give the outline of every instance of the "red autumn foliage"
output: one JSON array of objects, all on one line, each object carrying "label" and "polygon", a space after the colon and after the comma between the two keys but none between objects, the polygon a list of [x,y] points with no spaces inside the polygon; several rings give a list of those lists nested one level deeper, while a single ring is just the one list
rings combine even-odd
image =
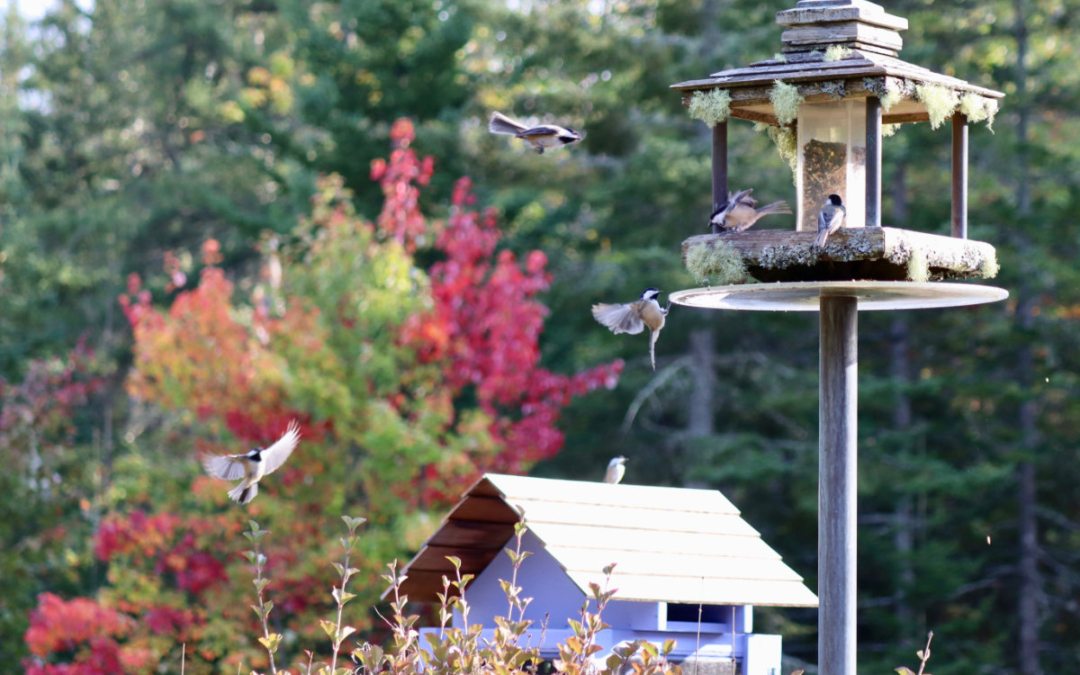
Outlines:
[{"label": "red autumn foliage", "polygon": [[[494,252],[501,236],[493,209],[480,212],[467,208],[474,200],[469,179],[461,178],[454,188],[451,215],[435,246],[447,256],[430,270],[436,307],[430,322],[419,335],[421,353],[430,358],[442,351],[447,363],[444,372],[448,385],[458,392],[471,385],[482,410],[498,419],[489,430],[504,450],[493,465],[481,469],[519,473],[536,461],[554,456],[561,448],[565,437],[554,425],[571,398],[600,387],[613,388],[624,363],[617,361],[571,376],[559,375],[539,367],[539,340],[548,311],[535,297],[549,288],[550,276],[546,271],[547,258],[542,251],[530,251],[523,270],[511,251]],[[436,340],[424,343],[425,336],[436,336]],[[516,411],[514,416],[502,414],[509,410]]]},{"label": "red autumn foliage", "polygon": [[125,635],[131,625],[130,619],[111,609],[100,605],[94,600],[79,597],[67,602],[52,593],[43,593],[39,598],[39,605],[31,614],[31,624],[24,638],[32,654],[44,656],[51,652],[74,651],[80,644],[93,638],[112,638]]},{"label": "red autumn foliage", "polygon": [[112,514],[104,519],[95,538],[95,555],[105,563],[119,555],[133,556],[153,561],[155,575],[173,574],[177,589],[199,596],[216,584],[227,581],[224,563],[205,549],[205,543],[197,540],[197,533],[207,535],[217,530],[218,524],[212,521],[191,517],[184,519],[168,513],[160,513],[149,516],[140,510],[126,515]]},{"label": "red autumn foliage", "polygon": [[112,514],[103,519],[95,538],[95,554],[102,562],[107,562],[116,555],[140,555],[147,558],[156,556],[165,549],[181,519],[177,516],[167,513],[160,513],[150,516],[140,510],[126,515]]},{"label": "red autumn foliage", "polygon": [[[25,635],[26,642],[33,656],[24,663],[26,675],[117,675],[143,673],[153,664],[153,655],[147,648],[120,643],[134,628],[134,620],[91,599],[78,598],[67,602],[52,593],[44,593],[39,598],[38,606],[30,615],[30,626]],[[66,663],[50,663],[44,659],[58,653],[71,653],[71,660]]]},{"label": "red autumn foliage", "polygon": [[[564,436],[555,426],[562,410],[573,397],[600,387],[614,388],[624,363],[617,361],[571,376],[558,375],[539,367],[539,340],[548,311],[535,297],[548,289],[551,279],[546,271],[547,257],[541,250],[528,252],[523,270],[513,252],[506,250],[495,252],[502,235],[494,209],[470,209],[476,200],[469,178],[460,178],[455,185],[448,222],[438,232],[434,248],[445,257],[429,270],[436,308],[429,314],[414,316],[406,325],[402,337],[424,361],[442,363],[445,382],[457,396],[472,386],[480,408],[495,420],[488,430],[502,450],[491,463],[475,466],[471,477],[488,470],[519,473],[537,461],[554,456],[563,446]],[[373,164],[372,176],[381,178],[387,198],[384,214],[394,198],[395,219],[378,224],[386,236],[398,236],[398,223],[424,220],[413,194],[419,191],[410,182],[425,184],[430,174],[428,157],[421,162],[409,147],[414,135],[411,125],[398,127],[397,145],[389,165]],[[456,497],[452,486],[444,498]],[[432,467],[427,479],[436,478]]]},{"label": "red autumn foliage", "polygon": [[380,182],[385,198],[383,208],[378,218],[378,226],[381,231],[402,243],[410,253],[414,252],[429,228],[429,223],[419,210],[419,186],[428,185],[434,169],[434,159],[429,156],[418,162],[415,154],[409,147],[416,136],[412,122],[407,119],[399,119],[394,124],[391,131],[392,151],[390,161],[377,160],[372,163],[371,178]]},{"label": "red autumn foliage", "polygon": [[[119,302],[132,328],[138,347],[135,352],[136,368],[128,382],[129,389],[136,395],[171,408],[195,410],[201,419],[223,419],[233,435],[248,442],[266,445],[278,437],[294,418],[304,422],[308,417],[292,410],[283,403],[285,395],[279,386],[268,386],[261,373],[272,365],[265,350],[251,349],[251,329],[237,319],[232,302],[233,286],[221,268],[210,266],[202,269],[199,285],[192,290],[178,293],[166,316],[152,306],[150,293],[141,289],[141,281],[136,274],[129,277],[127,294],[120,296]],[[304,319],[295,311],[282,319],[271,321],[256,313],[255,333],[270,337],[281,325],[302,331],[296,324]],[[211,240],[203,246],[204,260],[214,262],[220,258],[217,242]],[[301,433],[310,438],[307,427]]]}]

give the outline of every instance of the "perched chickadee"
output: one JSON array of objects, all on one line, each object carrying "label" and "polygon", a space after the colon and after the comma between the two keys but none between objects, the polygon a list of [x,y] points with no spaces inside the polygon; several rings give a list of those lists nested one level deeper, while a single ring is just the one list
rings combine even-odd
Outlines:
[{"label": "perched chickadee", "polygon": [[653,369],[655,371],[655,344],[659,334],[665,323],[665,319],[670,307],[661,308],[656,299],[661,292],[654,288],[648,288],[642,294],[639,300],[631,303],[619,304],[609,304],[601,303],[593,305],[592,312],[595,319],[615,333],[640,334],[647,326],[650,331],[650,357]]},{"label": "perched chickadee", "polygon": [[628,459],[623,456],[617,456],[610,461],[603,479],[603,482],[611,484],[619,484],[625,473],[625,463]]},{"label": "perched chickadee", "polygon": [[297,421],[292,421],[287,430],[280,439],[267,448],[254,448],[245,454],[219,456],[205,453],[201,458],[204,469],[210,476],[225,480],[233,480],[244,479],[228,493],[228,497],[241,504],[247,504],[257,495],[259,482],[262,477],[278,469],[290,455],[298,444],[300,436]]},{"label": "perched chickadee", "polygon": [[782,200],[757,209],[758,202],[750,196],[754,189],[747,189],[736,193],[733,197],[730,192],[727,203],[720,205],[713,213],[710,219],[711,232],[715,234],[720,231],[742,232],[753,226],[758,220],[766,215],[775,214],[792,214],[791,208]]},{"label": "perched chickadee", "polygon": [[814,245],[820,247],[824,246],[828,237],[839,229],[843,224],[846,217],[846,209],[842,204],[841,197],[833,193],[819,212],[817,224],[818,232]]},{"label": "perched chickadee", "polygon": [[543,154],[544,150],[556,148],[580,141],[583,137],[580,133],[570,128],[553,125],[541,125],[530,128],[498,112],[494,112],[489,123],[489,131],[493,133],[511,135],[527,142],[535,149],[538,154]]}]

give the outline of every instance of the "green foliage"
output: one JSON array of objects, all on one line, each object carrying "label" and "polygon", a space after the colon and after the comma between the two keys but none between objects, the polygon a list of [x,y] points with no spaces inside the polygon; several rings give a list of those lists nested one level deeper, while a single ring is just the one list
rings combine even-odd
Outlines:
[{"label": "green foliage", "polygon": [[256,588],[257,605],[251,607],[259,619],[264,633],[257,641],[267,650],[271,672],[276,673],[275,656],[284,637],[279,633],[271,633],[269,626],[269,615],[273,608],[273,603],[264,599],[264,591],[271,581],[263,576],[264,571],[267,560],[261,549],[260,542],[269,532],[265,530],[261,530],[255,521],[249,521],[250,530],[242,534],[250,543],[253,548],[244,552],[244,556],[252,566],[255,573],[253,583]]},{"label": "green foliage", "polygon": [[931,653],[930,646],[933,636],[933,631],[928,632],[927,642],[925,648],[918,651],[916,655],[920,660],[920,664],[918,674],[903,665],[894,669],[900,675],[923,675],[927,661],[929,660]]}]

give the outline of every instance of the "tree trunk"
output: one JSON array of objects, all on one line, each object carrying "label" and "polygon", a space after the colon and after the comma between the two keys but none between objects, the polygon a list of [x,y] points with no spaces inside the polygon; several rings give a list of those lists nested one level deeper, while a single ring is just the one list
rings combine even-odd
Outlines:
[{"label": "tree trunk", "polygon": [[[908,600],[909,589],[913,586],[915,575],[912,563],[915,535],[915,528],[913,496],[905,491],[897,500],[894,516],[894,544],[900,561],[900,568],[894,598],[897,622],[901,631],[899,639],[902,646],[909,647],[915,644],[913,637],[921,634],[921,627],[915,628],[915,612]],[[894,316],[890,331],[891,376],[902,388],[911,383],[909,326],[906,313],[898,312]],[[902,227],[906,225],[908,210],[906,179],[906,164],[901,160],[896,167],[892,184],[893,190],[892,217],[896,226]],[[892,420],[894,429],[901,433],[911,428],[912,421],[912,407],[910,397],[902,390],[895,399]]]},{"label": "tree trunk", "polygon": [[[1041,591],[1041,581],[1038,566],[1039,547],[1036,514],[1036,499],[1035,466],[1024,458],[1017,467],[1019,506],[1019,541],[1020,545],[1018,614],[1019,624],[1019,662],[1021,675],[1042,675],[1039,659],[1039,638],[1041,623],[1038,604]],[[1015,0],[1016,17],[1015,34],[1017,45],[1016,85],[1017,89],[1017,187],[1016,200],[1018,213],[1023,220],[1032,214],[1029,144],[1030,98],[1027,94],[1027,68],[1028,38],[1024,0]],[[1034,358],[1031,337],[1034,326],[1033,300],[1034,292],[1028,281],[1032,276],[1030,257],[1023,252],[1031,246],[1021,231],[1017,242],[1023,282],[1018,292],[1017,319],[1023,338],[1018,356],[1018,382],[1029,384],[1034,381]],[[1019,418],[1024,453],[1032,452],[1037,441],[1037,408],[1034,399],[1026,399],[1021,406]]]},{"label": "tree trunk", "polygon": [[[894,516],[894,543],[900,564],[894,599],[897,622],[901,629],[900,641],[903,646],[912,646],[914,635],[921,635],[921,629],[916,629],[915,612],[908,601],[908,591],[914,585],[915,575],[912,564],[915,534],[915,525],[913,509],[913,496],[907,492],[907,486],[897,500]],[[901,386],[910,384],[909,332],[907,320],[898,312],[890,329],[892,377]],[[894,401],[893,428],[902,433],[910,428],[912,420],[911,398],[904,392],[900,392]]]},{"label": "tree trunk", "polygon": [[[1041,593],[1041,578],[1038,567],[1039,549],[1036,513],[1037,497],[1035,465],[1025,458],[1017,466],[1020,553],[1019,568],[1020,581],[1018,603],[1020,675],[1042,675],[1039,659],[1039,638],[1041,623],[1039,600]],[[1018,359],[1020,382],[1031,383],[1034,377],[1034,357],[1030,336],[1034,321],[1030,288],[1023,283],[1020,290],[1021,299],[1017,308],[1018,321],[1026,339],[1021,346]],[[1036,402],[1031,398],[1023,402],[1020,409],[1022,454],[1032,453],[1038,441]]]}]

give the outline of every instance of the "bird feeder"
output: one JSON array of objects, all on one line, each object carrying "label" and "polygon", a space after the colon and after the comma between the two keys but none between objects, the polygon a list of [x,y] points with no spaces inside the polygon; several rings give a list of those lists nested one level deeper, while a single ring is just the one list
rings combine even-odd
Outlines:
[{"label": "bird feeder", "polygon": [[[713,127],[713,208],[728,203],[727,123],[730,117],[764,124],[797,177],[798,201],[796,231],[752,230],[692,236],[683,243],[683,259],[693,275],[721,284],[671,293],[672,303],[714,309],[820,312],[818,593],[819,599],[819,671],[831,675],[856,675],[857,312],[951,307],[999,301],[1009,296],[1005,290],[977,284],[940,283],[946,280],[995,277],[998,268],[992,245],[967,239],[967,125],[991,119],[1003,94],[910,64],[897,58],[906,21],[865,0],[801,0],[795,8],[777,13],[777,22],[787,27],[780,56],[677,85],[691,114]],[[952,237],[881,225],[881,172],[883,125],[929,122],[935,129],[947,119],[952,123]],[[830,193],[840,195],[847,205],[847,223],[821,246],[815,245],[817,213]],[[753,186],[732,185],[733,191]]]},{"label": "bird feeder", "polygon": [[[751,281],[902,280],[919,281],[993,277],[997,272],[996,253],[991,245],[967,240],[967,148],[969,123],[991,121],[1004,94],[902,61],[898,56],[906,21],[865,0],[803,0],[793,9],[778,12],[776,22],[785,26],[780,53],[770,59],[674,85],[692,114],[713,127],[713,209],[723,203],[729,192],[752,186],[729,185],[728,177],[727,121],[732,118],[763,124],[794,172],[797,194],[796,233],[759,230],[692,237],[683,244],[684,261],[694,276],[725,284]],[[936,129],[949,119],[952,129],[952,238],[902,228],[905,224],[882,228],[881,192],[883,132],[895,125],[927,121]],[[831,193],[841,196],[847,212],[844,228],[821,248],[809,246],[816,234],[818,212]],[[745,270],[730,262],[740,257]]]}]

